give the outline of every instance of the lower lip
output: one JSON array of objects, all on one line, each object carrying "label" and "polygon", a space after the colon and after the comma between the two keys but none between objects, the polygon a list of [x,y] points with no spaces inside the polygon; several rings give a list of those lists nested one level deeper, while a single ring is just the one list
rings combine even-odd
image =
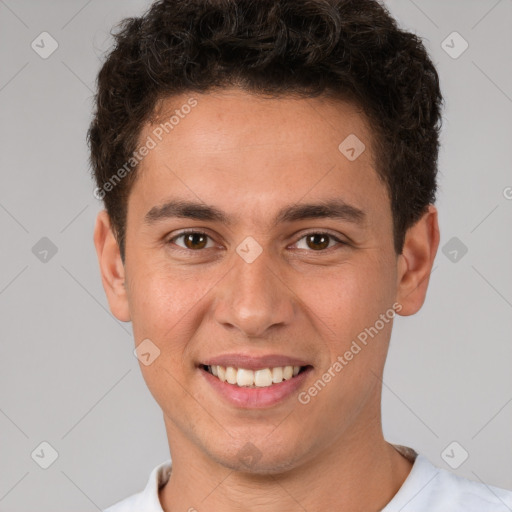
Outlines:
[{"label": "lower lip", "polygon": [[245,387],[241,387],[222,381],[205,370],[201,368],[198,369],[210,385],[225,399],[233,405],[242,408],[264,408],[273,406],[283,401],[296,393],[307,377],[312,368],[309,366],[296,376],[288,380],[266,387],[257,387],[253,388]]}]

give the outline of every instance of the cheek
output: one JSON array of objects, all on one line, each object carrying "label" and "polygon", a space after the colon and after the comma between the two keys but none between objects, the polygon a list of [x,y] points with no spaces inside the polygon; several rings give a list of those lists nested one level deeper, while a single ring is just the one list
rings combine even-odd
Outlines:
[{"label": "cheek", "polygon": [[169,338],[179,341],[180,337],[175,335],[175,331],[179,330],[187,317],[187,312],[193,308],[193,303],[197,302],[196,295],[193,288],[193,284],[188,286],[154,265],[146,265],[134,266],[134,272],[128,272],[129,278],[128,297],[135,339],[137,344],[143,339],[148,338],[155,342],[161,350],[170,350],[170,344],[166,342]]},{"label": "cheek", "polygon": [[153,341],[159,348],[163,357],[160,361],[165,361],[165,366],[182,375],[185,380],[188,376],[183,361],[189,361],[192,367],[194,344],[190,341],[197,338],[197,332],[207,317],[207,309],[219,277],[215,272],[192,270],[156,261],[149,262],[149,257],[144,263],[134,267],[135,272],[130,273],[130,283],[128,292],[134,336],[137,344],[147,338]]},{"label": "cheek", "polygon": [[394,302],[393,287],[393,269],[384,260],[377,261],[369,259],[365,264],[346,264],[321,283],[313,278],[302,290],[302,297],[306,297],[305,292],[309,289],[309,302],[305,301],[308,307],[315,312],[315,327],[329,357],[323,361],[318,378],[303,398],[312,413],[304,421],[314,428],[314,418],[323,417],[333,418],[331,426],[333,435],[345,425],[349,425],[369,400],[375,399],[375,390],[379,383],[377,376],[381,373],[386,357],[394,313],[392,306]]},{"label": "cheek", "polygon": [[329,338],[335,338],[336,348],[341,348],[364,328],[374,324],[379,319],[379,315],[386,312],[394,302],[395,282],[393,276],[393,269],[381,259],[367,258],[366,262],[362,259],[355,263],[346,263],[333,270],[322,279],[312,278],[305,280],[298,284],[300,297],[316,314],[325,324],[323,330],[327,332]]},{"label": "cheek", "polygon": [[191,280],[154,265],[144,264],[145,271],[130,274],[129,299],[133,330],[136,345],[148,339],[156,346],[158,355],[151,364],[145,365],[141,359],[140,366],[142,375],[151,394],[166,413],[170,415],[177,414],[182,403],[187,400],[187,394],[184,390],[189,389],[192,376],[195,369],[191,355],[189,342],[194,336],[199,324],[198,316],[201,306],[201,298],[206,294],[199,280]]}]

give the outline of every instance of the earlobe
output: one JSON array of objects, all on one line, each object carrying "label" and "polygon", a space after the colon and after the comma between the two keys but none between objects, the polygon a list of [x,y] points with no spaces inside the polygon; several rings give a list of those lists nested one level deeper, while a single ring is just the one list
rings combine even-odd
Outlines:
[{"label": "earlobe", "polygon": [[422,307],[426,296],[429,280],[433,264],[437,251],[440,237],[437,210],[434,205],[429,205],[425,214],[412,226],[407,230],[403,250],[399,258],[397,293],[397,300],[402,306],[399,315],[406,316],[414,314]]},{"label": "earlobe", "polygon": [[125,285],[125,269],[121,257],[119,247],[111,226],[110,219],[106,211],[102,210],[97,216],[94,234],[94,242],[98,258],[103,285],[109,304],[111,312],[118,320],[127,322],[131,320],[127,295]]}]

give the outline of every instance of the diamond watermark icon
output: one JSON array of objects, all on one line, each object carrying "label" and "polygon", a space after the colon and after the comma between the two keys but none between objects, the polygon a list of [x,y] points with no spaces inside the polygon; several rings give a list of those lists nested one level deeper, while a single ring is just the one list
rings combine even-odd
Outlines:
[{"label": "diamond watermark icon", "polygon": [[32,252],[42,263],[46,263],[51,260],[58,250],[57,246],[47,237],[42,237],[32,248]]},{"label": "diamond watermark icon", "polygon": [[354,161],[365,151],[366,147],[364,143],[354,134],[350,134],[339,144],[338,148],[341,153],[350,161]]},{"label": "diamond watermark icon", "polygon": [[237,246],[236,251],[247,263],[251,263],[256,260],[263,251],[263,249],[257,241],[253,237],[249,236],[244,239],[242,243]]},{"label": "diamond watermark icon", "polygon": [[49,442],[43,441],[35,448],[31,454],[31,458],[43,469],[47,469],[56,461],[58,457],[58,453]]},{"label": "diamond watermark icon", "polygon": [[447,36],[442,42],[441,45],[442,49],[453,59],[459,58],[467,49],[469,45],[467,41],[463,38],[461,34],[455,31]]},{"label": "diamond watermark icon", "polygon": [[238,451],[238,458],[241,463],[248,469],[252,468],[259,460],[262,456],[262,452],[253,444],[248,442]]},{"label": "diamond watermark icon", "polygon": [[58,47],[58,42],[47,32],[45,31],[40,34],[33,40],[31,44],[31,48],[43,59],[47,59],[56,51]]},{"label": "diamond watermark icon", "polygon": [[157,345],[153,343],[150,339],[144,339],[134,350],[133,352],[135,356],[140,362],[146,366],[151,365],[160,355],[160,350]]},{"label": "diamond watermark icon", "polygon": [[458,263],[466,254],[468,252],[468,248],[460,239],[456,237],[452,237],[442,248],[442,252],[448,259],[454,263]]},{"label": "diamond watermark icon", "polygon": [[469,457],[469,453],[457,441],[453,441],[441,452],[441,457],[452,469],[456,469],[460,467]]}]

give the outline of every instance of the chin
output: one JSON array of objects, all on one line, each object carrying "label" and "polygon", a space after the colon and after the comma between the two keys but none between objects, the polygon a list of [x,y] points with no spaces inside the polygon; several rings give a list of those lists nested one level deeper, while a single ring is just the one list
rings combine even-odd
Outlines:
[{"label": "chin", "polygon": [[[260,442],[257,448],[251,441],[245,441],[239,443],[231,444],[227,450],[218,453],[218,444],[213,454],[210,450],[210,457],[219,464],[233,471],[256,475],[272,475],[279,474],[293,469],[297,466],[299,455],[296,447],[287,447],[282,445],[278,446],[274,443],[264,446]],[[247,439],[264,439],[264,436],[248,436]]]}]

